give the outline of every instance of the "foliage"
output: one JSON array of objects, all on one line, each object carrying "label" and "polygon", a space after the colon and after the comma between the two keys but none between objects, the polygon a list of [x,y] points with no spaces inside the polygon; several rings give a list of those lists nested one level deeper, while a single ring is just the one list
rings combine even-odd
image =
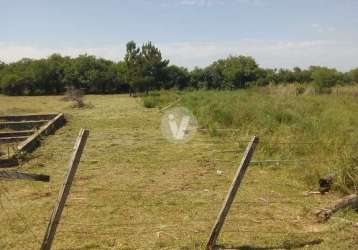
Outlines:
[{"label": "foliage", "polygon": [[[72,191],[74,195],[79,192],[86,200],[71,200],[63,216],[63,225],[54,244],[57,249],[164,249],[198,250],[205,249],[207,238],[243,155],[247,142],[239,140],[254,123],[243,123],[242,130],[233,134],[232,139],[211,137],[204,131],[197,131],[196,135],[189,143],[172,144],[161,137],[159,129],[161,113],[141,109],[136,99],[121,95],[90,95],[86,98],[95,108],[83,110],[72,109],[57,96],[25,97],[27,98],[0,96],[0,114],[45,113],[50,110],[66,113],[70,122],[57,133],[46,138],[45,145],[33,153],[33,160],[23,162],[20,169],[25,172],[40,172],[51,176],[51,186],[44,188],[44,184],[25,181],[0,182],[1,207],[0,248],[18,250],[39,248],[40,241],[31,239],[42,239],[46,222],[45,218],[50,218],[57,195],[57,189],[61,186],[78,132],[83,127],[90,129],[92,134],[87,143]],[[233,205],[225,225],[227,231],[235,231],[219,241],[228,248],[257,249],[357,249],[357,228],[344,224],[338,218],[323,225],[317,224],[311,215],[315,208],[323,208],[339,198],[339,194],[333,192],[327,195],[304,195],[305,191],[317,189],[316,179],[313,186],[306,184],[305,173],[326,165],[317,166],[304,162],[297,164],[284,164],[250,165],[237,196],[238,202]],[[293,158],[294,152],[298,158],[330,159],[332,155],[325,145],[273,145],[269,148],[266,142],[273,139],[282,140],[287,137],[285,127],[275,133],[283,136],[278,138],[265,137],[260,129],[260,141],[252,160]],[[251,109],[252,118],[266,115],[252,108],[257,101],[268,103],[268,109],[278,104],[259,90],[233,91],[199,91],[197,97],[192,93],[181,93],[199,99],[208,94],[208,99],[216,97],[213,92],[218,92],[218,99],[241,93],[234,105],[244,112]],[[301,104],[305,119],[310,120],[311,112],[316,119],[317,114],[307,107],[316,106],[322,111],[334,109],[337,102],[337,112],[347,109],[355,120],[357,106],[351,107],[353,100],[335,101],[341,97],[321,96],[307,97],[299,96],[298,111]],[[180,93],[172,91],[161,92],[160,99],[170,103],[177,99]],[[358,223],[357,213],[336,214],[340,218]],[[252,232],[238,237],[238,222],[241,228]],[[207,110],[204,99],[196,109]],[[279,98],[283,106],[292,98]],[[317,240],[320,244],[301,247]],[[332,133],[332,139],[337,139],[338,133]],[[290,138],[299,141],[304,138]],[[183,101],[190,102],[187,96]],[[341,117],[332,117],[341,121]]]},{"label": "foliage", "polygon": [[249,83],[255,81],[257,78],[258,65],[252,57],[239,56],[235,57],[230,55],[227,59],[222,59],[214,62],[211,66],[215,71],[222,75],[223,83],[221,83],[225,89],[243,88],[247,87]]},{"label": "foliage", "polygon": [[159,99],[155,96],[149,95],[151,96],[145,96],[147,97],[143,98],[143,103],[144,107],[149,108],[153,108],[158,107],[159,103]]},{"label": "foliage", "polygon": [[[304,163],[311,158],[309,165],[303,170],[304,165],[297,166],[298,171],[302,172],[302,179],[306,181],[311,185],[316,186],[318,182],[318,173],[326,174],[336,172],[339,178],[336,184],[338,190],[347,193],[357,191],[358,183],[357,169],[358,165],[358,156],[356,152],[358,133],[358,118],[356,114],[358,103],[354,96],[337,96],[333,94],[329,96],[296,95],[294,90],[289,96],[285,95],[279,95],[277,91],[266,93],[260,88],[247,90],[225,91],[204,91],[184,92],[180,104],[192,111],[198,120],[200,127],[211,131],[213,136],[222,135],[224,140],[227,135],[232,135],[234,142],[238,137],[244,138],[256,135],[261,138],[260,151],[266,154],[265,159],[289,159]],[[160,96],[156,96],[159,106],[163,107],[173,102],[178,98],[176,93],[161,92]],[[238,132],[220,133],[221,129],[231,129]],[[294,144],[303,141],[309,144]],[[276,145],[274,141],[284,142]],[[281,88],[281,86],[275,86],[272,88]],[[288,88],[292,86],[282,86]],[[318,142],[312,144],[308,142]]]},{"label": "foliage", "polygon": [[218,60],[203,68],[195,68],[190,71],[185,68],[174,65],[169,65],[169,60],[163,59],[161,51],[150,42],[145,43],[140,47],[133,41],[129,41],[126,47],[126,53],[123,61],[115,62],[85,54],[75,58],[65,57],[58,54],[54,54],[45,59],[34,60],[26,58],[14,63],[7,64],[0,62],[0,92],[9,95],[55,95],[64,93],[66,87],[72,87],[84,89],[86,93],[103,94],[130,92],[146,92],[163,89],[193,90],[198,89],[207,89],[230,90],[281,83],[302,84],[313,82],[317,93],[329,92],[332,86],[338,85],[358,83],[358,69],[354,69],[347,73],[343,73],[336,70],[318,66],[312,66],[308,69],[301,69],[297,67],[290,69],[267,69],[261,68],[252,57],[239,55]]},{"label": "foliage", "polygon": [[317,91],[322,91],[335,85],[339,79],[339,75],[337,70],[324,67],[320,67],[316,66],[315,67],[311,67],[312,74],[312,78],[314,82]]},{"label": "foliage", "polygon": [[352,70],[348,73],[349,77],[349,80],[355,83],[358,83],[358,68],[356,68]]},{"label": "foliage", "polygon": [[177,65],[172,65],[166,68],[167,73],[166,71],[167,76],[167,80],[163,82],[163,86],[162,84],[163,89],[170,89],[174,88],[177,89],[182,90],[188,87],[189,87],[190,81],[190,74],[186,68],[175,66]]},{"label": "foliage", "polygon": [[166,68],[169,62],[168,60],[163,60],[160,50],[157,48],[150,42],[144,44],[140,50],[137,46],[133,40],[127,44],[127,52],[125,56],[125,63],[127,71],[126,74],[126,78],[131,87],[132,90],[137,91],[144,91],[148,92],[150,90],[157,89],[161,88],[165,79]]}]

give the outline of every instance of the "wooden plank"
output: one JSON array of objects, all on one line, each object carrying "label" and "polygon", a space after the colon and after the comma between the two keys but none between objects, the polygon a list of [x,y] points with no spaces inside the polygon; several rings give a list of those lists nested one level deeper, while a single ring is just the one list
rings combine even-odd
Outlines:
[{"label": "wooden plank", "polygon": [[8,168],[13,167],[18,165],[19,163],[18,159],[14,157],[7,159],[0,159],[0,168]]},{"label": "wooden plank", "polygon": [[0,129],[5,129],[22,130],[26,130],[30,129],[37,128],[48,122],[48,120],[36,120],[34,121],[14,121],[0,122]]},{"label": "wooden plank", "polygon": [[47,135],[51,133],[59,127],[63,125],[65,122],[64,114],[60,112],[56,117],[49,121],[46,125],[42,126],[39,130],[29,137],[17,147],[18,151],[23,152],[21,151],[30,152],[32,151],[38,146],[40,137],[43,136]]},{"label": "wooden plank", "polygon": [[41,250],[50,250],[54,239],[58,224],[59,224],[64,207],[75,175],[80,161],[81,156],[83,151],[89,134],[88,130],[81,129],[81,130],[74,148],[74,151],[69,163],[69,168],[57,200],[56,205],[54,209],[45,234],[41,248]]},{"label": "wooden plank", "polygon": [[31,114],[13,115],[4,115],[0,116],[0,120],[5,121],[16,121],[33,120],[33,121],[40,120],[50,120],[54,118],[57,114],[58,113],[49,113],[47,114]]},{"label": "wooden plank", "polygon": [[217,239],[224,224],[227,215],[234,200],[241,183],[248,167],[254,152],[257,144],[259,140],[255,135],[248,145],[236,174],[226,197],[223,206],[220,211],[213,227],[209,238],[207,243],[206,250],[212,250],[215,248]]},{"label": "wooden plank", "polygon": [[27,136],[17,136],[15,137],[3,137],[1,138],[0,136],[0,144],[3,144],[15,142],[20,142],[25,140],[29,137]]},{"label": "wooden plank", "polygon": [[[41,127],[37,130],[29,137],[20,143],[17,147],[17,152],[21,153],[26,152],[30,153],[31,152],[39,145],[41,136],[44,136],[52,133],[66,122],[64,115],[65,114],[59,113],[52,120],[48,121],[46,121],[46,124]],[[18,165],[18,160],[16,156],[12,154],[11,159],[0,159],[0,168],[12,167]],[[5,133],[13,133],[13,131],[9,132],[2,132]],[[32,130],[27,130],[23,132],[28,132]],[[16,131],[19,132],[21,131]]]},{"label": "wooden plank", "polygon": [[50,176],[46,175],[36,174],[23,173],[19,172],[14,172],[0,171],[0,179],[14,179],[29,180],[36,181],[49,182],[50,180]]},{"label": "wooden plank", "polygon": [[0,138],[9,137],[25,136],[29,136],[35,132],[37,131],[35,130],[24,130],[22,131],[16,131],[4,132],[0,132]]}]

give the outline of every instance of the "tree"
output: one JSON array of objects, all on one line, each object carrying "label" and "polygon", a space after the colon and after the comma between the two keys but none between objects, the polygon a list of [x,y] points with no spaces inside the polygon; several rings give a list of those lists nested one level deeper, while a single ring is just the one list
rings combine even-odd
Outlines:
[{"label": "tree", "polygon": [[190,73],[190,77],[189,88],[195,89],[199,89],[202,88],[207,89],[209,85],[207,82],[205,70],[197,67],[195,67]]},{"label": "tree", "polygon": [[249,82],[255,81],[257,78],[257,71],[259,68],[255,61],[252,57],[240,56],[231,56],[227,58],[219,60],[213,63],[211,67],[215,68],[223,75],[224,83],[224,88],[244,88],[248,86]]},{"label": "tree", "polygon": [[158,89],[162,86],[163,82],[166,78],[166,69],[169,63],[169,60],[163,60],[160,50],[154,46],[151,42],[145,43],[141,48],[137,48],[136,43],[132,41],[127,44],[127,52],[125,56],[125,61],[127,69],[127,80],[133,90],[138,91],[147,91],[154,89]]},{"label": "tree", "polygon": [[310,69],[312,73],[312,78],[314,82],[316,90],[321,91],[325,89],[329,88],[335,85],[339,79],[339,75],[337,70],[324,67],[315,66],[311,66]]},{"label": "tree", "polygon": [[142,77],[143,73],[142,72],[142,66],[140,48],[137,48],[135,41],[131,41],[127,43],[126,48],[126,54],[124,60],[126,68],[126,80],[129,84],[131,92],[133,91],[140,90],[144,81]]},{"label": "tree", "polygon": [[167,67],[166,72],[167,78],[163,83],[162,87],[165,89],[175,88],[181,90],[182,90],[188,87],[190,82],[190,75],[187,69],[182,67],[179,67],[175,65],[170,65],[172,66]]},{"label": "tree", "polygon": [[141,54],[142,70],[145,88],[146,92],[153,89],[160,89],[161,86],[166,78],[166,69],[169,63],[169,60],[163,60],[160,50],[154,46],[150,41],[142,46]]},{"label": "tree", "polygon": [[115,68],[116,74],[117,83],[116,84],[116,91],[119,92],[128,92],[130,87],[128,82],[126,80],[126,69],[127,71],[126,63],[123,61],[121,61],[116,64],[112,66]]},{"label": "tree", "polygon": [[[1,72],[6,66],[6,64],[0,60],[0,74]],[[0,77],[1,79],[1,74]]]},{"label": "tree", "polygon": [[358,68],[356,68],[354,69],[349,72],[349,77],[352,82],[357,83],[358,83]]},{"label": "tree", "polygon": [[12,96],[25,95],[31,93],[32,89],[31,87],[32,83],[31,79],[27,77],[23,77],[15,74],[8,74],[4,76],[3,76],[1,80],[1,92],[7,95],[14,95]]},{"label": "tree", "polygon": [[33,61],[29,67],[29,74],[33,81],[33,94],[58,94],[64,92],[64,83],[63,85],[64,71],[63,64],[65,59],[58,55],[54,54],[48,58],[39,60]]}]

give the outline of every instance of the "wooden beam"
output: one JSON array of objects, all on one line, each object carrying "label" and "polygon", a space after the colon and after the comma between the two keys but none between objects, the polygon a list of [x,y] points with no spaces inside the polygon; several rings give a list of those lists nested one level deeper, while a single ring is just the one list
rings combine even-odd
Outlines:
[{"label": "wooden beam", "polygon": [[23,173],[19,172],[14,172],[0,171],[0,179],[14,179],[29,180],[36,181],[49,182],[50,180],[50,176],[46,175],[36,174]]},{"label": "wooden beam", "polygon": [[50,120],[54,118],[57,114],[58,113],[49,113],[47,114],[32,114],[14,115],[6,115],[0,116],[0,120],[3,121],[16,121],[33,120],[33,121],[40,120]]},{"label": "wooden beam", "polygon": [[37,131],[35,130],[24,130],[22,131],[16,131],[4,132],[0,132],[0,138],[9,137],[25,136],[29,136],[35,132]]},{"label": "wooden beam", "polygon": [[47,124],[43,126],[38,130],[31,136],[29,137],[23,142],[19,145],[17,149],[21,152],[25,151],[26,152],[30,152],[32,151],[38,146],[40,137],[43,136],[47,135],[54,132],[54,131],[65,123],[64,113],[61,113],[51,120],[47,122]]},{"label": "wooden beam", "polygon": [[32,121],[28,120],[30,121],[12,121],[0,122],[0,129],[7,129],[22,130],[26,130],[40,127],[41,126],[47,122],[49,121],[47,120],[38,120]]},{"label": "wooden beam", "polygon": [[18,165],[19,163],[18,159],[16,157],[12,157],[8,159],[0,159],[0,168],[8,168],[13,167]]},{"label": "wooden beam", "polygon": [[15,142],[20,142],[25,140],[29,137],[27,136],[17,136],[15,137],[0,137],[0,144],[3,144]]},{"label": "wooden beam", "polygon": [[75,145],[74,151],[69,163],[69,168],[57,200],[56,205],[54,209],[50,220],[42,243],[41,250],[50,250],[54,239],[58,224],[59,224],[64,207],[75,175],[80,161],[81,156],[83,151],[89,134],[88,130],[81,129],[79,136]]},{"label": "wooden beam", "polygon": [[[58,113],[54,118],[49,121],[43,121],[47,123],[41,125],[41,127],[37,130],[12,131],[6,132],[2,132],[3,135],[10,134],[14,133],[15,135],[18,133],[29,133],[33,131],[35,132],[32,135],[28,137],[18,145],[16,150],[20,153],[26,152],[30,153],[39,145],[41,136],[45,136],[52,133],[57,129],[63,125],[66,121],[63,113]],[[18,158],[13,155],[9,157],[11,159],[0,159],[0,168],[11,167],[18,165]],[[26,123],[27,122],[6,122],[14,124]],[[55,114],[49,114],[49,116],[53,116]],[[38,121],[31,121],[34,122],[40,122]],[[1,129],[1,124],[0,127]]]},{"label": "wooden beam", "polygon": [[235,198],[236,194],[238,190],[248,167],[251,159],[255,150],[257,144],[259,140],[255,135],[248,145],[236,174],[226,197],[223,205],[219,213],[211,232],[207,243],[206,250],[213,250],[216,245],[217,239],[224,224],[226,217]]}]

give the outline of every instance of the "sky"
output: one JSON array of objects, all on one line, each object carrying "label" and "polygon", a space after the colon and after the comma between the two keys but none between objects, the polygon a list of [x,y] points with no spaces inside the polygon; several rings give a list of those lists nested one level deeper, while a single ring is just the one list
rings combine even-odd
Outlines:
[{"label": "sky", "polygon": [[139,45],[150,40],[162,51],[163,57],[169,59],[171,63],[190,68],[207,66],[217,59],[233,55],[244,55],[254,57],[260,66],[274,68],[291,68],[297,66],[305,68],[311,65],[319,65],[337,68],[344,71],[358,67],[358,0],[115,0],[0,0],[0,61],[13,62],[25,57],[34,58],[44,58],[53,53],[74,56],[85,53],[117,61],[124,58],[126,42],[133,40]]}]

